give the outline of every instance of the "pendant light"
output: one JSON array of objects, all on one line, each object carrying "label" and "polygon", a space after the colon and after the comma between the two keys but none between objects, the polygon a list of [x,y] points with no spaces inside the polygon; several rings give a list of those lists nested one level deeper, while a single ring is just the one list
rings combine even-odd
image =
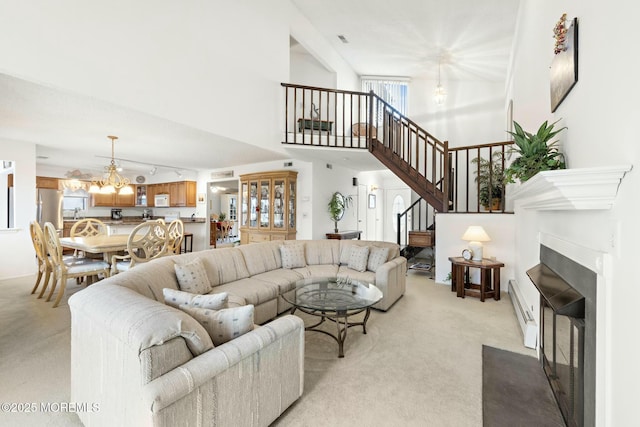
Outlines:
[{"label": "pendant light", "polygon": [[114,141],[119,138],[116,136],[108,136],[111,141],[112,150],[111,151],[111,164],[105,167],[105,174],[101,177],[93,179],[91,185],[89,192],[91,193],[112,194],[119,190],[118,193],[122,195],[129,195],[133,194],[133,189],[129,186],[130,180],[118,173],[114,153]]}]

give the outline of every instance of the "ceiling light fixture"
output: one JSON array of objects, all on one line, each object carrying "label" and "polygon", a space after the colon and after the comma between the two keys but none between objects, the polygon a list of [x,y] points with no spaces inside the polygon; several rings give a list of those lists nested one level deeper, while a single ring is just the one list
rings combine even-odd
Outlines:
[{"label": "ceiling light fixture", "polygon": [[441,84],[441,64],[442,56],[440,56],[438,63],[438,82],[437,86],[435,90],[434,97],[435,103],[438,105],[443,105],[445,101],[446,97],[446,93],[444,89]]},{"label": "ceiling light fixture", "polygon": [[119,138],[116,136],[108,136],[111,140],[112,149],[111,154],[111,160],[110,165],[105,167],[105,172],[102,177],[94,178],[93,177],[89,192],[93,193],[112,194],[119,190],[118,193],[122,195],[133,194],[133,189],[129,186],[130,180],[118,173],[115,161],[114,150],[114,141]]}]

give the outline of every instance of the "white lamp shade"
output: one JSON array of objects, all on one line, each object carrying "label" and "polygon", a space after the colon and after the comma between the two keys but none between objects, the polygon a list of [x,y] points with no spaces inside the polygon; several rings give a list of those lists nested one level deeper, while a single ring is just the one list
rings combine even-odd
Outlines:
[{"label": "white lamp shade", "polygon": [[462,235],[462,240],[478,242],[490,241],[491,239],[485,231],[482,226],[469,226],[465,233]]},{"label": "white lamp shade", "polygon": [[482,242],[491,240],[489,236],[481,226],[469,226],[465,233],[463,234],[462,239],[468,241],[469,241],[469,248],[472,253],[472,261],[481,261],[483,257],[483,251]]}]

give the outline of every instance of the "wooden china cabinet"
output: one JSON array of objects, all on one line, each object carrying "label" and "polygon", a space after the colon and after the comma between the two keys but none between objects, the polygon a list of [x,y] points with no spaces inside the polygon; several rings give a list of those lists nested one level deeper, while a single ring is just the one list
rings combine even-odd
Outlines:
[{"label": "wooden china cabinet", "polygon": [[296,240],[297,188],[297,171],[272,171],[266,172],[240,175],[240,201],[239,206],[240,212],[239,227],[241,236],[240,240],[242,244],[275,240]]}]

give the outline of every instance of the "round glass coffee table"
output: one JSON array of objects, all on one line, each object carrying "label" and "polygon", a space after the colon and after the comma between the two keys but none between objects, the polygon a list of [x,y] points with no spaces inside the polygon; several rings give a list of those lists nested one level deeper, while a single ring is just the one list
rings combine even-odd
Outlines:
[{"label": "round glass coffee table", "polygon": [[[303,279],[297,282],[295,292],[283,295],[284,299],[293,305],[291,314],[298,310],[308,314],[320,317],[318,322],[305,328],[305,330],[321,332],[334,338],[338,344],[338,357],[344,357],[344,342],[346,338],[348,328],[361,325],[365,335],[366,333],[366,323],[370,315],[371,306],[381,300],[383,296],[382,292],[373,284],[349,279],[341,279],[316,278],[312,279]],[[318,328],[326,320],[334,322],[337,327],[337,335]],[[366,312],[364,318],[361,322],[349,322],[348,317],[364,312]]]}]

